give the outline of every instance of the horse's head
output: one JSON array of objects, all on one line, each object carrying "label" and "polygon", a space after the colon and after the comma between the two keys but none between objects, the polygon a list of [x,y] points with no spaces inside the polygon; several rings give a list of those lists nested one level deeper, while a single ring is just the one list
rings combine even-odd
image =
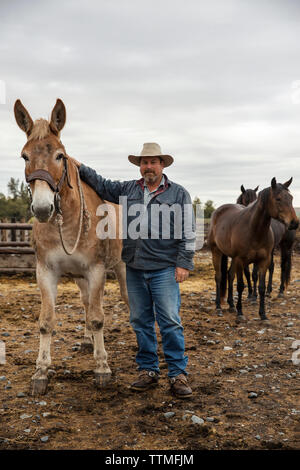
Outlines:
[{"label": "horse's head", "polygon": [[32,212],[39,222],[47,222],[52,216],[56,208],[56,203],[59,192],[64,182],[65,176],[68,177],[67,158],[65,149],[60,140],[60,132],[64,126],[66,119],[66,112],[64,104],[59,98],[52,111],[51,118],[49,122],[43,119],[39,119],[34,122],[26,109],[23,105],[20,100],[17,100],[14,107],[15,117],[18,125],[27,134],[27,141],[21,152],[21,156],[25,161],[25,173],[26,179],[30,184],[32,195],[32,199],[31,208]]},{"label": "horse's head", "polygon": [[245,189],[243,185],[241,185],[241,194],[237,200],[237,204],[240,204],[246,206],[253,202],[257,199],[257,194],[256,194],[259,187],[258,185],[254,190],[250,189]]},{"label": "horse's head", "polygon": [[276,178],[274,177],[271,182],[271,188],[269,202],[269,209],[271,217],[275,218],[284,224],[289,230],[297,229],[299,222],[294,209],[292,202],[293,198],[288,189],[291,183],[293,178],[282,184],[276,182]]}]

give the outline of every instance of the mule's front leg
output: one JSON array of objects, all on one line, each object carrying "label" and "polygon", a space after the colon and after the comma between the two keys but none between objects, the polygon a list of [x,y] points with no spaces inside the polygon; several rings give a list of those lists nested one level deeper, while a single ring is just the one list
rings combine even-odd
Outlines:
[{"label": "mule's front leg", "polygon": [[57,277],[50,271],[39,264],[38,263],[36,272],[38,285],[41,293],[41,309],[39,321],[40,337],[40,344],[38,357],[36,363],[36,371],[32,378],[31,385],[32,395],[38,395],[46,393],[48,382],[47,372],[51,364],[51,357],[50,352],[52,332],[53,332],[55,321],[55,304],[57,289]]},{"label": "mule's front leg", "polygon": [[89,306],[87,312],[87,328],[92,332],[94,343],[94,357],[96,362],[95,377],[97,386],[105,386],[110,380],[112,374],[107,362],[107,354],[105,350],[104,343],[103,328],[104,330],[104,314],[102,306],[105,280],[105,269],[103,265],[97,265],[90,274],[88,279],[89,289]]}]

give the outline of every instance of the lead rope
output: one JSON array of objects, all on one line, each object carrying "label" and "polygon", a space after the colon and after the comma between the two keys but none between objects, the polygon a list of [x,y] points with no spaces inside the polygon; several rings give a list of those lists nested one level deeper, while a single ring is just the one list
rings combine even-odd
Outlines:
[{"label": "lead rope", "polygon": [[[77,166],[76,167],[77,184],[78,188],[80,197],[80,215],[79,228],[75,244],[73,248],[70,252],[67,249],[63,240],[62,232],[63,218],[62,213],[57,213],[56,220],[58,225],[61,243],[64,250],[67,255],[72,255],[77,248],[79,242],[82,229],[82,226],[84,226],[84,232],[88,231],[90,227],[90,215],[86,207],[81,185],[80,180],[79,172]],[[83,218],[85,218],[84,225],[83,222]]]}]

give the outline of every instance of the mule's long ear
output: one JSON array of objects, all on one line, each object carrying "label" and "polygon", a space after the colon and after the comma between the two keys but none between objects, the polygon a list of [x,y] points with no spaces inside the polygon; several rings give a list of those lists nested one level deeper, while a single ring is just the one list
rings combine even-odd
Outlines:
[{"label": "mule's long ear", "polygon": [[283,187],[284,185],[287,189],[289,187],[292,182],[293,178],[292,176],[288,181],[283,184]]},{"label": "mule's long ear", "polygon": [[65,124],[66,120],[66,109],[64,104],[62,100],[58,99],[57,99],[56,103],[52,111],[50,125],[51,130],[58,136],[60,132],[63,128]]},{"label": "mule's long ear", "polygon": [[272,189],[276,189],[277,181],[276,183],[276,179],[274,176],[271,181],[271,185]]},{"label": "mule's long ear", "polygon": [[246,193],[244,192],[246,191],[243,185],[241,185],[241,189],[240,187],[242,193]]},{"label": "mule's long ear", "polygon": [[14,108],[14,112],[16,121],[18,125],[27,135],[28,138],[33,128],[33,121],[30,115],[20,100],[19,98],[15,103]]},{"label": "mule's long ear", "polygon": [[254,190],[256,193],[259,187],[259,185],[254,189]]}]

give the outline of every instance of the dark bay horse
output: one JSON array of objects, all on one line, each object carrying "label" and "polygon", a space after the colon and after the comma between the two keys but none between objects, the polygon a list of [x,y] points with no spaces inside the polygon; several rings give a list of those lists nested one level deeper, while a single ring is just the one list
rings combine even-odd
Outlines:
[{"label": "dark bay horse", "polygon": [[292,204],[292,196],[288,190],[293,178],[283,184],[278,184],[274,177],[271,182],[271,187],[266,188],[259,193],[258,199],[246,207],[239,204],[226,204],[221,206],[213,212],[208,237],[208,243],[211,249],[216,281],[216,305],[217,311],[221,311],[221,299],[225,298],[227,283],[227,258],[231,256],[232,262],[228,274],[228,301],[230,310],[234,310],[233,295],[233,280],[237,273],[237,287],[238,291],[237,316],[238,321],[245,320],[242,310],[242,293],[244,288],[243,275],[243,269],[251,263],[256,263],[258,267],[259,281],[259,292],[260,298],[259,313],[261,320],[266,320],[265,305],[265,279],[266,271],[271,261],[271,256],[274,245],[274,236],[271,226],[271,218],[277,219],[291,230],[298,228],[299,222]]},{"label": "dark bay horse", "polygon": [[[269,274],[268,283],[266,291],[266,295],[270,295],[272,291],[272,283],[274,268],[274,251],[276,248],[280,248],[281,260],[281,282],[278,296],[283,296],[285,289],[289,284],[292,264],[292,250],[296,236],[296,230],[288,230],[282,222],[272,218],[271,221],[271,226],[274,236],[274,248],[271,255],[271,262],[269,268]],[[244,272],[247,280],[248,288],[248,298],[257,299],[257,291],[256,287],[257,283],[257,267],[255,264],[252,272],[253,290],[250,277],[249,266],[245,267]],[[254,190],[250,189],[245,189],[243,185],[241,185],[241,193],[237,200],[237,203],[247,206],[257,199],[257,195],[258,185]]]}]

